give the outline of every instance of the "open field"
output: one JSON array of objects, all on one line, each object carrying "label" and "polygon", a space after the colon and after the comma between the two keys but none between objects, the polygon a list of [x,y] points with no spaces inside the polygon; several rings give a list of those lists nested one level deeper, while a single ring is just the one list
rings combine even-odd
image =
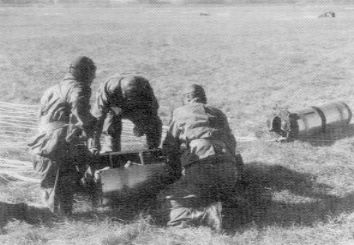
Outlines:
[{"label": "open field", "polygon": [[[354,125],[340,132],[307,141],[282,144],[266,141],[265,119],[276,105],[287,107],[292,110],[339,100],[345,101],[354,111],[354,5],[303,5],[243,5],[226,7],[220,6],[158,7],[82,8],[0,8],[0,101],[19,103],[36,104],[45,88],[59,81],[63,76],[72,57],[83,54],[93,58],[99,68],[93,90],[105,79],[114,73],[136,71],[149,78],[161,105],[160,113],[166,125],[171,110],[180,104],[179,90],[185,85],[194,81],[205,86],[210,103],[225,111],[236,136],[257,136],[258,140],[250,142],[240,142],[239,148],[245,160],[247,173],[251,179],[272,192],[272,199],[264,216],[244,218],[221,235],[213,234],[210,230],[203,228],[180,230],[155,226],[154,222],[145,217],[124,221],[99,214],[85,214],[90,207],[78,206],[76,219],[33,224],[17,221],[9,221],[1,231],[0,244],[354,244]],[[0,202],[39,202],[38,186],[34,183],[28,184],[18,181],[4,181],[0,178]],[[6,148],[1,150],[2,157],[29,159],[27,155],[19,150]],[[337,19],[317,19],[318,15],[329,10],[336,11]]]}]

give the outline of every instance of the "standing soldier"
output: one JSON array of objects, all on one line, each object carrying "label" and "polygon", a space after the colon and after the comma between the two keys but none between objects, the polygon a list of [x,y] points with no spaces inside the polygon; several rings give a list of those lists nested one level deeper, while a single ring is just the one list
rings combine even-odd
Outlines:
[{"label": "standing soldier", "polygon": [[99,138],[102,131],[105,142],[105,146],[101,152],[120,151],[121,145],[122,119],[130,119],[134,124],[134,134],[139,137],[146,134],[147,144],[149,149],[157,148],[160,144],[162,129],[162,123],[158,115],[158,111],[159,105],[153,91],[147,79],[141,76],[133,75],[116,75],[107,80],[101,87],[98,93],[93,111],[93,115],[97,118],[97,126],[96,143],[98,146]]},{"label": "standing soldier", "polygon": [[206,104],[207,100],[204,90],[201,86],[194,84],[187,88],[183,98],[184,106],[178,108],[174,110],[167,134],[162,146],[162,150],[168,159],[168,164],[173,171],[172,173],[177,181],[171,185],[159,195],[159,200],[163,202],[163,209],[169,213],[169,218],[168,225],[175,226],[182,226],[194,224],[209,226],[217,230],[221,229],[222,222],[221,217],[221,201],[225,200],[232,195],[236,184],[240,177],[240,170],[237,165],[235,155],[236,141],[231,131],[225,115],[219,110]]},{"label": "standing soldier", "polygon": [[[46,90],[41,99],[39,135],[29,146],[34,159],[34,168],[41,176],[40,186],[44,191],[44,200],[52,212],[64,215],[71,215],[72,209],[74,189],[78,179],[78,175],[75,165],[84,155],[78,155],[78,149],[76,144],[79,138],[89,138],[93,136],[93,132],[96,120],[90,113],[90,106],[89,102],[91,94],[91,83],[95,77],[96,67],[93,61],[89,58],[84,56],[80,56],[73,61],[70,66],[69,71],[64,80]],[[94,148],[90,151],[96,151]]]}]

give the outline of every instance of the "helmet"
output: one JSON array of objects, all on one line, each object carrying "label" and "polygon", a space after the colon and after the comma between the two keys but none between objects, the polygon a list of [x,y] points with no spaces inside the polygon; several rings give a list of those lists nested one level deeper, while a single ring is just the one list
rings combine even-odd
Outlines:
[{"label": "helmet", "polygon": [[148,80],[141,76],[130,75],[125,77],[121,80],[121,88],[124,95],[127,100],[134,99],[135,99],[141,96],[145,91],[147,89],[146,86],[148,86]]},{"label": "helmet", "polygon": [[89,58],[85,56],[79,56],[72,61],[70,65],[70,72],[74,77],[76,79],[81,82],[92,82],[92,81],[95,77],[96,67],[93,61]]},{"label": "helmet", "polygon": [[206,104],[207,102],[206,94],[205,93],[204,89],[201,85],[195,84],[190,84],[192,85],[188,85],[184,90],[183,95],[184,101],[189,102],[193,101],[202,103]]}]

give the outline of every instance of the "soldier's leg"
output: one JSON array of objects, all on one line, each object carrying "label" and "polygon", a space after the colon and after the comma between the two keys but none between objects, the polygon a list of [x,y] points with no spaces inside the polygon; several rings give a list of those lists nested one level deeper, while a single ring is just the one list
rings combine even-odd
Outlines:
[{"label": "soldier's leg", "polygon": [[204,166],[196,164],[185,170],[186,174],[160,194],[158,199],[164,202],[162,213],[168,213],[168,225],[173,226],[200,225],[206,225],[216,230],[220,230],[222,225],[221,214],[221,205],[222,204],[209,197],[213,194],[213,190],[208,189],[214,189],[210,183],[213,183],[212,172],[204,169]]},{"label": "soldier's leg", "polygon": [[246,200],[243,194],[244,192],[242,185],[241,178],[241,173],[242,169],[239,168],[234,162],[230,161],[224,161],[220,162],[216,165],[217,167],[214,172],[217,177],[216,178],[217,188],[217,192],[219,196],[219,200],[226,204],[226,206],[231,207],[243,206],[248,205]]},{"label": "soldier's leg", "polygon": [[149,122],[150,122],[148,127],[146,131],[146,136],[147,144],[150,150],[151,149],[158,148],[161,142],[162,128],[162,122],[160,118],[156,115],[151,118],[150,118]]},{"label": "soldier's leg", "polygon": [[208,203],[201,201],[199,197],[192,195],[181,197],[168,196],[165,201],[165,210],[163,210],[164,214],[168,212],[168,219],[167,226],[187,227],[193,225],[193,226],[204,225],[209,227],[217,231],[221,231],[222,225],[222,217],[221,213],[222,209],[222,205],[221,202],[212,202]]},{"label": "soldier's leg", "polygon": [[[190,186],[194,186],[195,190],[194,193],[198,193],[199,197],[196,202],[196,206],[192,207],[192,211],[193,219],[197,221],[199,224],[208,226],[217,231],[221,231],[222,227],[222,203],[220,200],[220,191],[219,187],[225,188],[229,189],[231,185],[233,187],[234,178],[234,174],[228,173],[233,170],[228,168],[228,166],[220,168],[216,162],[207,163],[195,164],[185,170],[187,176],[189,176],[188,182],[190,183]],[[220,181],[220,172],[228,176],[225,182]],[[232,179],[228,178],[232,175]]]},{"label": "soldier's leg", "polygon": [[159,212],[160,216],[159,218],[161,221],[169,226],[184,227],[188,226],[193,224],[193,217],[192,213],[193,209],[186,204],[188,198],[190,201],[190,197],[194,197],[192,194],[188,195],[188,191],[185,185],[184,181],[182,176],[182,178],[173,184],[169,186],[163,191],[159,194],[157,198],[160,204],[160,208]]},{"label": "soldier's leg", "polygon": [[65,216],[69,216],[72,214],[73,202],[73,195],[74,193],[72,189],[71,183],[66,180],[61,180],[62,184],[61,182],[60,184],[58,196],[59,202],[59,212],[60,214]]},{"label": "soldier's leg", "polygon": [[51,159],[39,156],[34,156],[33,158],[34,170],[39,174],[41,179],[40,181],[40,185],[42,193],[42,200],[46,206],[47,205],[51,212],[55,213],[59,205],[57,195],[57,188],[59,169],[59,163]]},{"label": "soldier's leg", "polygon": [[117,116],[113,114],[115,113],[109,112],[107,115],[103,125],[102,135],[104,136],[104,144],[101,151],[103,152],[120,151],[121,149],[121,137],[122,127],[121,116]]},{"label": "soldier's leg", "polygon": [[153,149],[159,147],[161,141],[162,129],[162,122],[161,120],[156,113],[144,112],[144,111],[140,113],[135,113],[131,115],[130,119],[134,124],[138,131],[141,132],[146,135],[146,142],[149,149]]},{"label": "soldier's leg", "polygon": [[240,225],[244,222],[249,219],[250,205],[248,198],[245,193],[241,185],[241,175],[240,171],[242,171],[236,163],[227,161],[218,163],[218,168],[214,171],[217,175],[217,190],[219,197],[219,201],[221,201],[223,209],[223,228],[229,228]]},{"label": "soldier's leg", "polygon": [[73,202],[73,198],[77,183],[80,177],[74,166],[73,162],[70,161],[70,160],[66,160],[68,161],[64,163],[62,168],[60,169],[58,185],[58,199],[60,210],[59,210],[62,215],[69,216],[72,214]]}]

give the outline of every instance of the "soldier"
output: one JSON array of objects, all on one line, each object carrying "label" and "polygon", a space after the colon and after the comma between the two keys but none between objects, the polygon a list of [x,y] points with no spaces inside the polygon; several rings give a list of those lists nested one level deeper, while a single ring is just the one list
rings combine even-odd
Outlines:
[{"label": "soldier", "polygon": [[100,152],[121,151],[121,145],[122,119],[130,119],[134,124],[134,134],[139,137],[145,134],[149,149],[157,148],[160,144],[162,129],[162,123],[158,115],[158,111],[159,105],[153,91],[147,79],[141,76],[133,75],[116,75],[107,80],[101,87],[98,93],[93,111],[93,115],[97,118],[97,126],[96,145],[98,145],[100,133],[104,134],[105,146]]},{"label": "soldier", "polygon": [[168,159],[168,163],[177,181],[171,185],[159,195],[158,199],[165,204],[162,208],[169,213],[169,220],[167,224],[173,226],[182,226],[194,224],[210,226],[216,230],[220,230],[222,225],[221,214],[222,207],[221,202],[233,194],[234,188],[236,183],[240,177],[240,169],[236,163],[236,158],[235,154],[236,142],[228,124],[226,116],[219,110],[206,104],[207,100],[204,90],[201,86],[193,84],[186,89],[183,99],[185,105],[174,110],[167,134],[162,146],[162,150]]},{"label": "soldier", "polygon": [[[39,134],[37,138],[29,145],[30,151],[33,155],[34,168],[41,176],[41,180],[40,185],[44,193],[43,199],[51,211],[58,214],[69,215],[72,213],[72,204],[75,185],[79,177],[75,164],[86,155],[78,155],[78,149],[76,144],[80,137],[92,138],[96,120],[90,113],[90,106],[89,102],[91,94],[91,83],[95,77],[96,67],[93,61],[89,58],[84,56],[80,56],[71,63],[68,74],[65,76],[64,80],[46,90],[41,99]],[[91,152],[97,152],[97,149],[91,148]]]}]

